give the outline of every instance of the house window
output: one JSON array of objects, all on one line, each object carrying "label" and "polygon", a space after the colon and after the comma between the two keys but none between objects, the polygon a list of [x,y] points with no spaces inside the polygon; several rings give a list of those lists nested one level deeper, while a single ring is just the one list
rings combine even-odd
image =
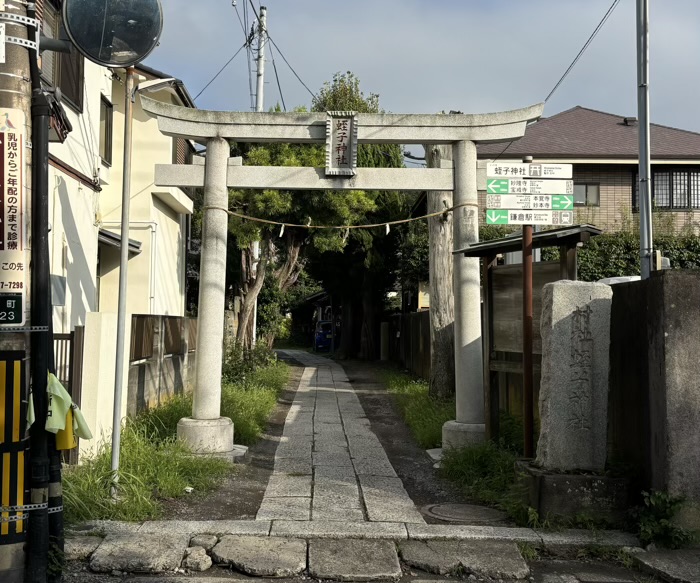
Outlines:
[{"label": "house window", "polygon": [[[700,169],[674,168],[661,171],[652,171],[652,204],[655,208],[665,210],[679,210],[700,209]],[[636,211],[639,207],[639,190],[638,175],[635,175],[633,199],[633,206]]]},{"label": "house window", "polygon": [[574,183],[574,205],[579,207],[588,206],[600,206],[599,184],[587,183]]},{"label": "house window", "polygon": [[112,139],[113,117],[113,106],[107,98],[102,95],[100,106],[100,118],[99,151],[102,161],[106,164],[111,165],[112,161]]},{"label": "house window", "polygon": [[[66,102],[79,112],[82,112],[83,104],[84,58],[75,47],[71,53],[61,53],[48,51],[42,52],[42,78],[51,85],[60,89]],[[49,38],[61,38],[62,25],[61,18],[60,3],[54,0],[45,2],[44,10],[42,33]]]}]

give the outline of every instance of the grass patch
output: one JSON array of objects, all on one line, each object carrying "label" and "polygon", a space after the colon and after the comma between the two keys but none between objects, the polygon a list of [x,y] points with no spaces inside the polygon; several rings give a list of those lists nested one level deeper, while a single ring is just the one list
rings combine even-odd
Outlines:
[{"label": "grass patch", "polygon": [[[110,489],[112,480],[111,463],[111,442],[103,442],[96,455],[79,466],[65,468],[63,476],[63,495],[66,521],[70,523],[98,519],[137,521],[159,517],[162,513],[164,500],[184,495],[187,486],[200,493],[213,489],[232,469],[227,461],[212,457],[192,456],[186,446],[176,438],[177,424],[180,419],[191,415],[193,397],[189,394],[176,396],[163,405],[140,414],[127,422],[122,429],[118,500],[111,500]],[[248,370],[235,382],[223,383],[222,390],[221,415],[231,418],[235,425],[236,443],[253,444],[264,430],[269,416],[276,404],[277,397],[288,381],[289,367],[283,363],[273,363],[256,370]]]},{"label": "grass patch", "polygon": [[183,495],[185,487],[190,486],[200,493],[211,489],[232,470],[229,463],[218,458],[193,457],[182,443],[172,437],[155,442],[147,428],[128,421],[122,430],[120,455],[119,498],[113,501],[109,494],[112,479],[111,464],[111,443],[104,442],[96,455],[79,466],[66,468],[63,475],[63,497],[66,522],[73,523],[86,520],[101,519],[136,521],[157,517],[162,514],[162,500]]},{"label": "grass patch", "polygon": [[[289,376],[289,367],[284,362],[274,362],[256,370],[248,371],[240,375],[238,381],[222,383],[221,410],[222,416],[231,418],[234,424],[235,438],[236,442],[245,445],[251,445],[257,440],[264,430],[269,416],[274,408],[279,394],[287,384]],[[153,438],[157,440],[166,439],[176,434],[177,424],[180,419],[191,415],[192,407],[192,394],[175,396],[159,407],[140,413],[135,419],[134,423],[150,432]]]},{"label": "grass patch", "polygon": [[441,474],[461,487],[467,497],[474,502],[491,505],[498,505],[508,493],[516,478],[514,467],[516,456],[513,452],[500,448],[491,441],[474,446],[456,449],[444,449],[441,465]]},{"label": "grass patch", "polygon": [[426,449],[440,447],[442,440],[442,427],[444,423],[455,418],[455,408],[454,399],[443,401],[432,398],[429,394],[429,387],[427,382],[395,371],[386,371],[383,375],[388,391],[393,394],[402,416],[414,435],[420,446]]}]

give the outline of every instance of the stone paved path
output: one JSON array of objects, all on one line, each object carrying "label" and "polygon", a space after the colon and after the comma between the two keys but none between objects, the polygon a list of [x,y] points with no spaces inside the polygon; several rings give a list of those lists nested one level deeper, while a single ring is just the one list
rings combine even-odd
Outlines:
[{"label": "stone paved path", "polygon": [[283,434],[275,456],[274,469],[256,518],[259,522],[272,520],[362,522],[425,523],[403,486],[370,424],[342,366],[328,359],[301,351],[283,351],[305,367],[294,401],[287,415]]}]

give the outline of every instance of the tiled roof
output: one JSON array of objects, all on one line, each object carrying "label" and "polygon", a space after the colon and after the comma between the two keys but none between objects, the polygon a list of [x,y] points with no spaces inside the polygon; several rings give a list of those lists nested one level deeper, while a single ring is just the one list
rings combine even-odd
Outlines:
[{"label": "tiled roof", "polygon": [[[477,145],[479,158],[497,157],[511,158],[531,155],[535,158],[553,158],[638,159],[638,125],[635,118],[625,123],[625,117],[577,106],[571,109],[538,121],[528,127],[523,138],[515,141],[503,152],[506,144],[501,143]],[[700,133],[692,132],[651,123],[651,159],[700,159]]]}]

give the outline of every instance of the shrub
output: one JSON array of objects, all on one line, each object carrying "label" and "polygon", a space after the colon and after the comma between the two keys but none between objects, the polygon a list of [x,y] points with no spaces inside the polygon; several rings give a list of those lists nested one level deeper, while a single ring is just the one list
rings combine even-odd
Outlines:
[{"label": "shrub", "polygon": [[694,537],[690,532],[674,524],[672,520],[684,503],[684,499],[664,492],[652,490],[651,492],[642,492],[643,498],[643,505],[632,512],[633,517],[638,521],[640,542],[645,545],[651,543],[656,543],[672,549],[680,548],[693,542]]},{"label": "shrub", "polygon": [[235,342],[231,342],[226,345],[224,352],[222,370],[222,380],[226,383],[234,382],[245,379],[245,376],[256,370],[263,368],[275,363],[277,359],[275,352],[269,348],[262,342],[257,343],[253,348],[245,348],[239,343]]}]

